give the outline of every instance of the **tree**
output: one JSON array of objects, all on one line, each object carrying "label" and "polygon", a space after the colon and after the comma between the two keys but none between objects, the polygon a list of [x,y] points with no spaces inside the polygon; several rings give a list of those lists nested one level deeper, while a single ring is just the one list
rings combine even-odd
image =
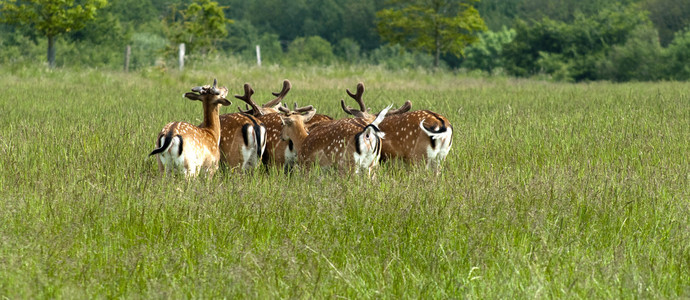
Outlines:
[{"label": "tree", "polygon": [[466,51],[466,56],[462,66],[472,69],[480,69],[492,73],[494,69],[503,67],[502,53],[504,45],[510,43],[514,38],[516,33],[514,29],[508,29],[504,26],[500,31],[486,31],[480,34],[478,42],[468,47]]},{"label": "tree", "polygon": [[641,8],[649,11],[649,18],[654,24],[659,33],[660,42],[662,46],[667,46],[673,39],[675,33],[680,31],[690,25],[690,18],[687,17],[690,15],[690,1],[664,0],[643,0],[641,3]]},{"label": "tree", "polygon": [[62,34],[83,28],[88,21],[95,18],[97,10],[103,7],[107,4],[107,0],[83,0],[80,5],[75,5],[74,0],[0,0],[0,23],[17,24],[29,26],[37,31],[48,39],[47,60],[51,68],[55,66],[55,41],[56,37]]},{"label": "tree", "polygon": [[234,21],[226,19],[223,9],[217,2],[209,0],[195,0],[184,10],[178,11],[174,10],[168,21],[167,19],[169,31],[168,35],[171,41],[175,43],[186,43],[189,52],[198,51],[204,55],[214,51],[219,40],[227,36],[228,33],[226,25]]},{"label": "tree", "polygon": [[334,60],[334,56],[332,46],[328,41],[318,36],[312,36],[308,37],[301,37],[294,40],[289,44],[288,49],[289,63],[306,63],[311,64],[315,63],[322,64],[329,64]]},{"label": "tree", "polygon": [[519,76],[527,76],[544,73],[553,75],[557,73],[558,78],[577,81],[601,79],[597,64],[606,57],[613,46],[625,44],[639,26],[646,26],[650,24],[645,12],[639,10],[634,6],[618,6],[613,7],[602,10],[593,15],[585,15],[581,13],[576,13],[572,22],[558,21],[546,18],[540,21],[533,21],[529,23],[522,21],[516,22],[514,28],[516,32],[515,38],[509,43],[505,45],[502,52],[506,70],[509,74]]},{"label": "tree", "polygon": [[434,55],[434,66],[438,67],[441,53],[450,53],[458,57],[463,55],[464,48],[478,40],[476,32],[485,30],[486,26],[478,11],[470,4],[476,0],[416,0],[412,1],[394,0],[392,8],[383,9],[376,14],[378,19],[377,28],[383,39],[395,44],[400,44],[411,49],[423,51]]}]

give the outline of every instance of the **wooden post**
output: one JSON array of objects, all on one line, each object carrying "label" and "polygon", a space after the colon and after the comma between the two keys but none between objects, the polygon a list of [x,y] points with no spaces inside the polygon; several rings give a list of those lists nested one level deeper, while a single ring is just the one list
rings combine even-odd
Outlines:
[{"label": "wooden post", "polygon": [[261,61],[260,46],[258,45],[256,45],[256,50],[257,62],[258,66],[261,66]]},{"label": "wooden post", "polygon": [[130,60],[131,54],[131,45],[127,45],[126,47],[124,61],[124,71],[127,72],[129,71]]},{"label": "wooden post", "polygon": [[186,44],[182,43],[180,44],[179,45],[179,56],[178,60],[179,66],[180,71],[182,71],[184,67],[185,46],[185,45]]}]

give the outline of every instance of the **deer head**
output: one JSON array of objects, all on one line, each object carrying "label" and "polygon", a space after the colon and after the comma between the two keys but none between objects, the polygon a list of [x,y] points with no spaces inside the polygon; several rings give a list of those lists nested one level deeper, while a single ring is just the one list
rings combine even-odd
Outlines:
[{"label": "deer head", "polygon": [[298,136],[302,138],[308,134],[305,125],[315,115],[316,111],[311,105],[303,107],[297,107],[297,103],[294,104],[294,108],[291,112],[286,106],[281,106],[278,108],[281,113],[281,120],[283,127],[281,138],[285,141],[293,139],[293,142],[299,142],[300,138],[295,138]]}]

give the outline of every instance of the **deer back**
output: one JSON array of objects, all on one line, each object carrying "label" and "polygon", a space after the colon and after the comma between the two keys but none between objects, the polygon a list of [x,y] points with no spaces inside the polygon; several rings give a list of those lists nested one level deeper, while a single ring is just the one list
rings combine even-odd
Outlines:
[{"label": "deer back", "polygon": [[449,147],[452,140],[452,126],[446,117],[432,111],[425,110],[416,111],[387,115],[381,123],[379,127],[386,135],[382,147],[382,159],[401,158],[409,161],[427,158],[429,150],[434,150],[443,144]]},{"label": "deer back", "polygon": [[221,131],[221,136],[219,144],[223,162],[232,167],[240,165],[244,168],[256,166],[258,162],[263,154],[266,144],[266,130],[262,122],[257,118],[251,115],[243,113],[231,113],[220,116]]},{"label": "deer back", "polygon": [[351,118],[327,122],[321,126],[317,126],[309,131],[309,134],[303,143],[301,151],[298,155],[300,163],[317,163],[324,166],[331,165],[340,161],[344,163],[351,159],[347,153],[354,153],[354,136],[364,130],[368,123],[366,120],[359,118]]}]

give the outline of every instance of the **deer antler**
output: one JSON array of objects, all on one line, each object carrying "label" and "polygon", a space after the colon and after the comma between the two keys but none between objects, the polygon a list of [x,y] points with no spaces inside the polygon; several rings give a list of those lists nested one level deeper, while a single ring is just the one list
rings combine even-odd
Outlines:
[{"label": "deer antler", "polygon": [[279,111],[284,113],[287,117],[290,113],[290,111],[288,107],[283,104],[284,105],[279,106],[278,109]]},{"label": "deer antler", "polygon": [[214,78],[214,81],[212,86],[210,90],[214,95],[220,95],[220,91],[217,88],[217,79]]},{"label": "deer antler", "polygon": [[386,115],[391,116],[389,115],[401,114],[406,112],[410,110],[411,108],[411,102],[410,100],[406,100],[406,101],[400,108],[396,109],[389,110]]},{"label": "deer antler", "polygon": [[280,93],[272,92],[272,94],[278,98],[276,98],[262,105],[263,108],[273,107],[282,101],[283,99],[290,90],[291,89],[291,85],[290,81],[286,79],[283,83],[283,87]]},{"label": "deer antler", "polygon": [[[244,83],[244,95],[240,96],[241,95],[235,95],[234,97],[238,99],[243,101],[252,107],[254,116],[255,115],[263,115],[262,111],[260,110],[258,106],[251,98],[251,97],[254,93],[254,91],[248,83]],[[241,108],[240,111],[242,111]]]},{"label": "deer antler", "polygon": [[297,113],[301,113],[308,112],[314,110],[313,106],[311,105],[310,105],[303,107],[298,107],[296,101],[294,104],[294,109],[293,111]]},{"label": "deer antler", "polygon": [[346,90],[347,94],[357,102],[360,106],[360,110],[357,110],[351,107],[345,105],[344,99],[341,99],[341,106],[344,111],[349,114],[353,115],[357,117],[361,117],[364,114],[368,112],[362,98],[364,91],[364,85],[360,82],[357,86],[357,91],[355,95],[347,89]]}]

